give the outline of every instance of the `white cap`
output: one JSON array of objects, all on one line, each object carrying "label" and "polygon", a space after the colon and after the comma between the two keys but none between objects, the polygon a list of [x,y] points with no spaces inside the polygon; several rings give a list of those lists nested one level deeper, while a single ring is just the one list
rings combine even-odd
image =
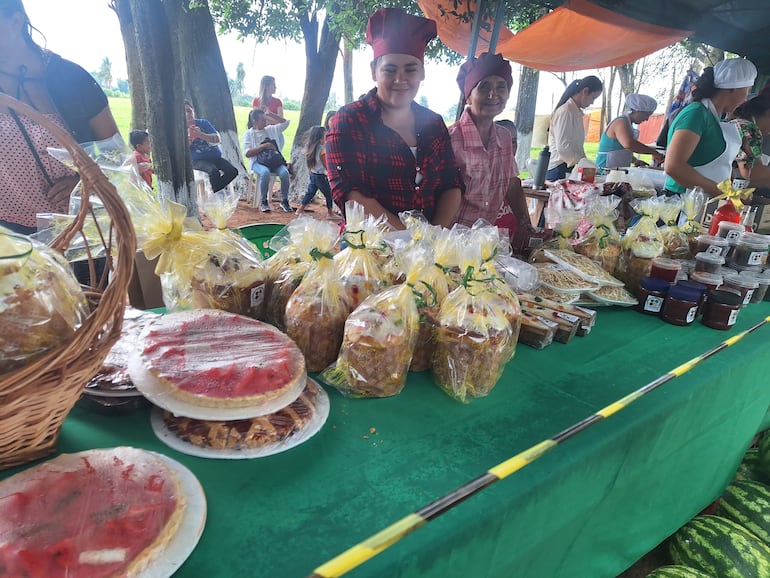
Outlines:
[{"label": "white cap", "polygon": [[744,88],[753,86],[757,75],[757,70],[755,66],[751,61],[741,58],[734,58],[717,62],[713,68],[714,72],[714,84],[716,88],[723,89]]},{"label": "white cap", "polygon": [[654,112],[657,107],[657,101],[652,97],[642,94],[632,93],[627,96],[625,102],[625,108],[632,111],[645,112]]}]

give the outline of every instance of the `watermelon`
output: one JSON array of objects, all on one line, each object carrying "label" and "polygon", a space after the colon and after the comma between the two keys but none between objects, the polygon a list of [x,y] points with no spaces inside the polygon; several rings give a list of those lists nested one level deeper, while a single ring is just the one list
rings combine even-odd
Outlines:
[{"label": "watermelon", "polygon": [[648,574],[647,578],[717,578],[690,567],[681,565],[670,565],[661,567]]},{"label": "watermelon", "polygon": [[671,537],[668,546],[670,556],[674,563],[692,567],[718,578],[770,578],[770,547],[743,527],[732,521],[718,516],[705,515],[698,516],[686,524]]},{"label": "watermelon", "polygon": [[770,487],[758,482],[746,480],[733,482],[726,490],[719,501],[718,514],[735,522],[742,526],[769,545],[770,545]]},{"label": "watermelon", "polygon": [[750,448],[746,453],[735,474],[733,481],[744,480],[748,480],[766,483],[769,479],[759,471],[759,452],[758,448]]},{"label": "watermelon", "polygon": [[770,432],[765,432],[758,446],[758,457],[757,470],[765,479],[770,480]]}]

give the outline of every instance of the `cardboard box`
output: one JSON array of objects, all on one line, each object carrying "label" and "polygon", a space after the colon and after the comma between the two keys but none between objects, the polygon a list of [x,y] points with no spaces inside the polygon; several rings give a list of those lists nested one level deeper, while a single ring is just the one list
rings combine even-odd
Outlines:
[{"label": "cardboard box", "polygon": [[158,259],[156,258],[150,261],[144,256],[143,252],[139,251],[135,255],[133,275],[128,289],[129,301],[130,305],[139,309],[151,309],[164,307],[161,288],[160,279],[154,272]]}]

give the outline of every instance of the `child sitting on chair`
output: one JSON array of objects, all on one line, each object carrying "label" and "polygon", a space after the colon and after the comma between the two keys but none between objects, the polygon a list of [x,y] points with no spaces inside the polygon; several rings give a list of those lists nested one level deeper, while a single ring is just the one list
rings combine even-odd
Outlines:
[{"label": "child sitting on chair", "polygon": [[129,135],[129,140],[131,145],[134,150],[133,156],[136,163],[139,174],[152,190],[153,186],[152,180],[154,172],[150,155],[151,153],[151,143],[149,133],[145,130],[132,130]]}]

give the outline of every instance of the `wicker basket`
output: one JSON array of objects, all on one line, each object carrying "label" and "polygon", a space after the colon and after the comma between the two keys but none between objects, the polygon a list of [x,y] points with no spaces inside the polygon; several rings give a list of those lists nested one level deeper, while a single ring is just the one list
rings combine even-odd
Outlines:
[{"label": "wicker basket", "polygon": [[53,453],[64,420],[80,396],[85,385],[97,372],[113,344],[120,336],[128,286],[133,268],[136,240],[130,217],[116,190],[94,162],[68,133],[28,106],[0,93],[0,107],[10,108],[44,126],[71,155],[81,179],[83,198],[80,211],[72,224],[51,242],[50,246],[63,253],[85,223],[90,221],[99,227],[88,200],[92,194],[100,198],[111,221],[109,230],[99,230],[107,253],[105,273],[97,280],[91,250],[87,250],[91,284],[87,292],[91,306],[90,314],[76,331],[72,340],[47,352],[25,366],[0,376],[0,469],[19,465]]}]

